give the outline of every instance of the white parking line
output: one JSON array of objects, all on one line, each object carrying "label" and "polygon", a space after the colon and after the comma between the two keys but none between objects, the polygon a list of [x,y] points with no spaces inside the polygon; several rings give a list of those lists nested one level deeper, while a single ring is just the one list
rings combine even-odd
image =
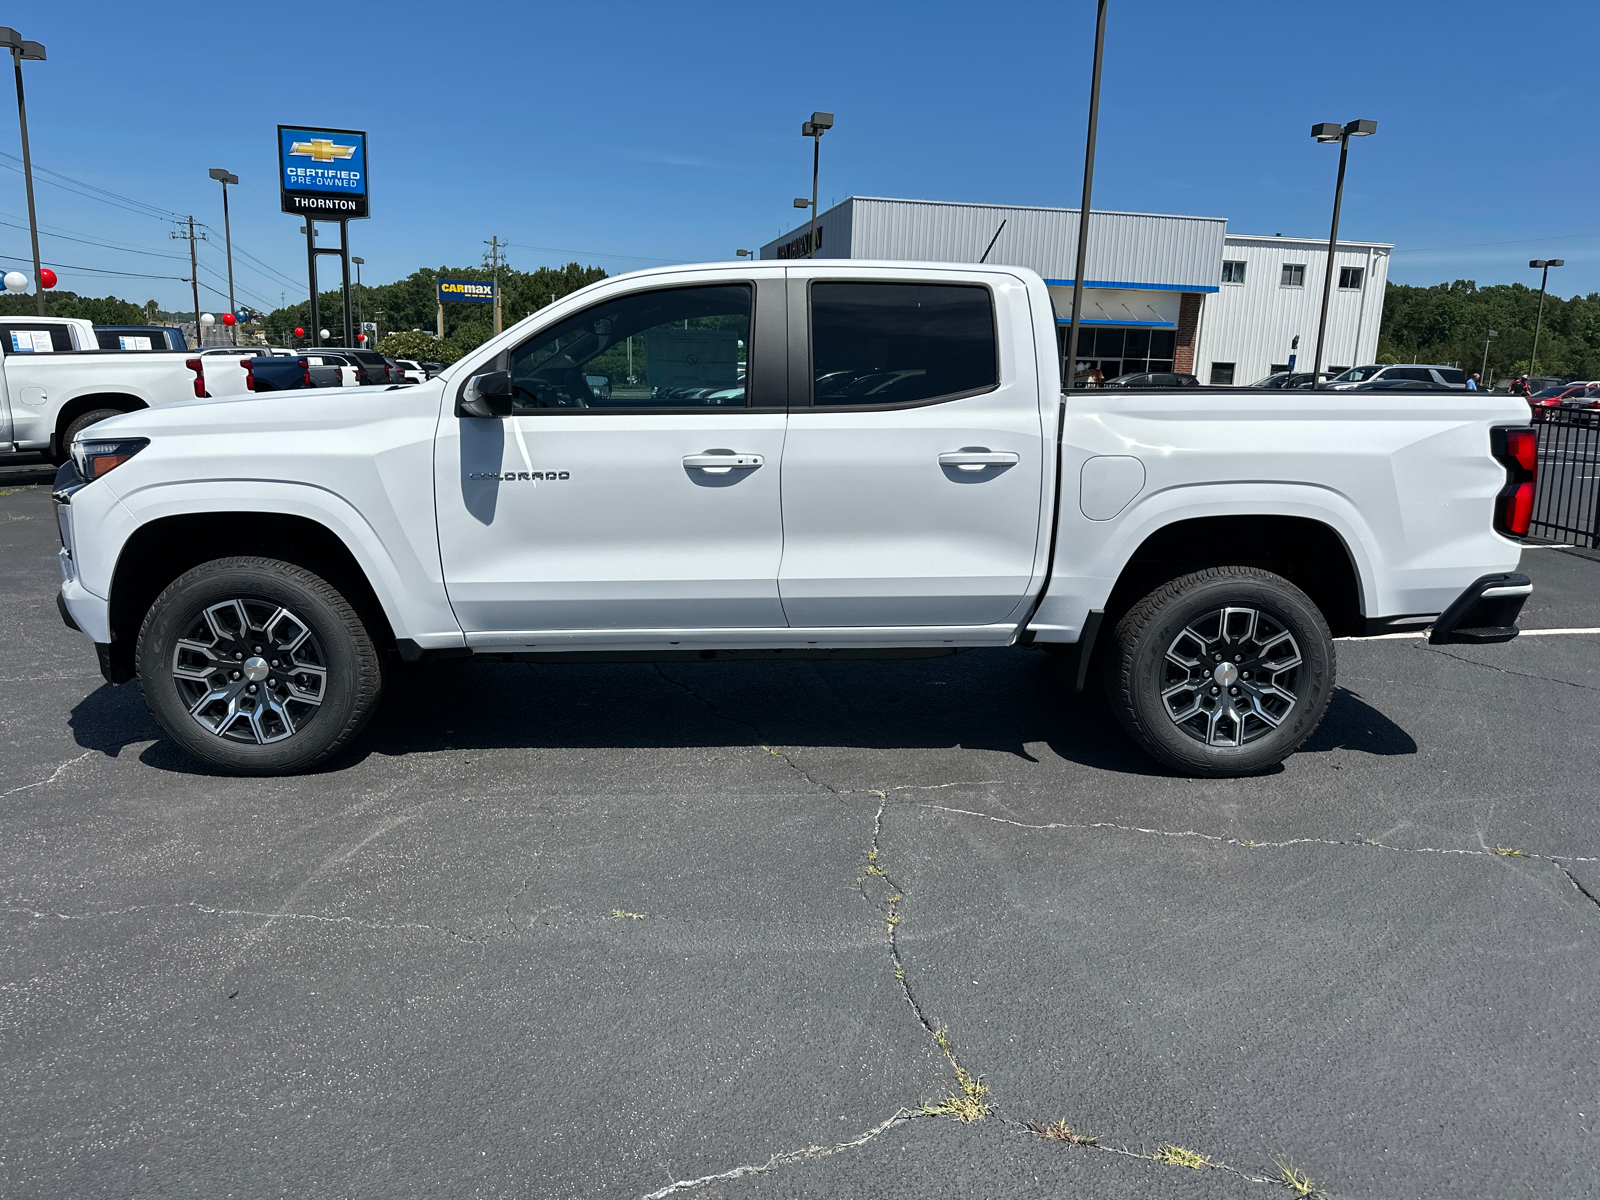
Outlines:
[{"label": "white parking line", "polygon": [[[1555,629],[1522,629],[1519,636],[1596,635],[1600,635],[1600,627],[1586,628],[1575,627]],[[1405,632],[1367,637],[1339,637],[1335,641],[1365,641],[1411,639],[1426,637],[1426,629],[1413,632]]]}]

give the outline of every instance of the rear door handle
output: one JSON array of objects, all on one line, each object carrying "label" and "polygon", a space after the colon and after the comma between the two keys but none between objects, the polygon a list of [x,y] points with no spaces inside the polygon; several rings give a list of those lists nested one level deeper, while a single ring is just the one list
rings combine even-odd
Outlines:
[{"label": "rear door handle", "polygon": [[709,452],[684,456],[682,460],[685,469],[700,469],[709,474],[726,474],[735,468],[747,470],[756,469],[764,465],[764,456],[757,454],[741,454],[729,452],[717,453]]},{"label": "rear door handle", "polygon": [[965,471],[980,471],[990,467],[1012,465],[1020,463],[1020,455],[1015,452],[996,452],[969,450],[941,453],[938,457],[939,464],[943,467],[953,466]]}]

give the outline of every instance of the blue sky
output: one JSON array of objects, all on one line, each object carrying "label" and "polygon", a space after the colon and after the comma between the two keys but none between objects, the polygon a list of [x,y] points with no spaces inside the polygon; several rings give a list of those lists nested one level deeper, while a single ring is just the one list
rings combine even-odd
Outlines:
[{"label": "blue sky", "polygon": [[[221,290],[220,198],[206,170],[219,165],[242,177],[231,197],[237,246],[267,265],[237,259],[241,301],[267,307],[304,295],[304,245],[296,218],[277,212],[275,125],[298,122],[368,130],[373,218],[351,226],[372,283],[403,276],[418,266],[477,262],[491,233],[512,243],[511,264],[525,269],[577,259],[617,272],[652,263],[730,258],[796,223],[791,198],[809,192],[810,146],[798,127],[814,108],[835,111],[838,126],[823,139],[822,202],[856,194],[1075,207],[1079,196],[1094,6],[1091,0],[1044,3],[534,3],[214,5],[142,15],[99,0],[12,5],[2,19],[48,47],[49,61],[25,66],[35,163],[161,211],[194,215],[218,231],[202,252],[202,282]],[[1592,47],[1600,30],[1600,5],[1532,0],[1513,9],[1483,2],[1211,3],[1111,0],[1095,207],[1226,216],[1232,231],[1326,236],[1337,151],[1307,136],[1313,121],[1375,118],[1379,133],[1352,146],[1342,233],[1397,244],[1390,278],[1406,283],[1532,281],[1529,257],[1564,257],[1551,289],[1566,295],[1600,290],[1600,178],[1587,69],[1563,64],[1563,47]],[[187,247],[168,238],[172,222],[39,182],[45,260],[63,262],[61,288],[187,308],[189,287],[168,277],[187,274]],[[21,175],[0,168],[0,250],[10,268],[29,255]],[[20,153],[10,99],[0,105],[0,153]],[[218,291],[202,291],[202,307],[219,308]]]}]

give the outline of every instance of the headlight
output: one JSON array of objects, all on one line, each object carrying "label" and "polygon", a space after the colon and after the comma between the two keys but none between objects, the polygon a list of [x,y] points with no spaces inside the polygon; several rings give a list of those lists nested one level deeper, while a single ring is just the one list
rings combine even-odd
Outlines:
[{"label": "headlight", "polygon": [[150,443],[148,438],[109,439],[88,437],[81,437],[73,442],[71,449],[72,458],[79,474],[85,483],[94,481],[127,461]]}]

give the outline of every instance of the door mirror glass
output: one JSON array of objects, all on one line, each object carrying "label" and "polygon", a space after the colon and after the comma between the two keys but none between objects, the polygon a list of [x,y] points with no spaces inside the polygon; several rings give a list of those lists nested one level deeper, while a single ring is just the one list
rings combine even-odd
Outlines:
[{"label": "door mirror glass", "polygon": [[490,418],[501,418],[511,415],[513,393],[510,373],[504,369],[484,373],[470,378],[465,385],[455,408],[458,417]]}]

